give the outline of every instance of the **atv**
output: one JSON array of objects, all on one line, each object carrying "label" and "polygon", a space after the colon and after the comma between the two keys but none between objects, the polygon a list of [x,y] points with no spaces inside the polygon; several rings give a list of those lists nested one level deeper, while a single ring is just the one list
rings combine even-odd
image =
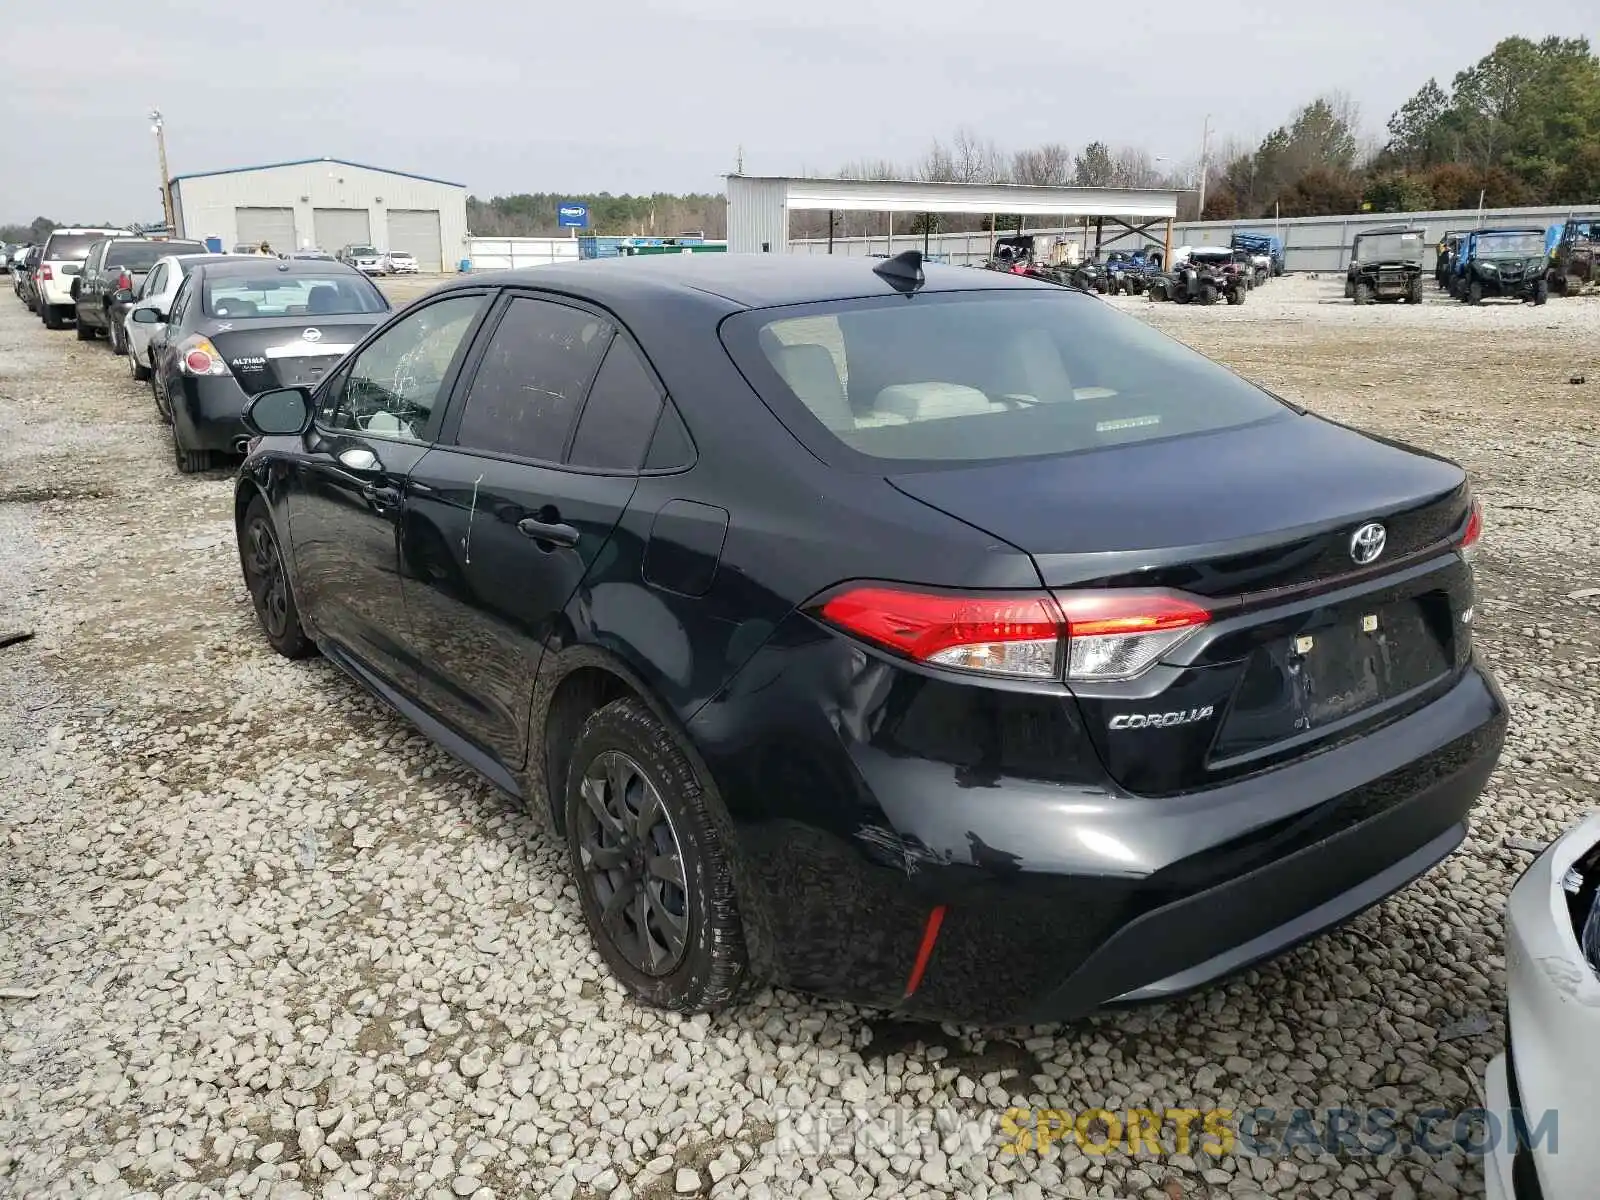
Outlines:
[{"label": "atv", "polygon": [[1360,306],[1374,301],[1389,303],[1405,300],[1412,304],[1421,304],[1423,300],[1422,268],[1425,231],[1416,227],[1392,226],[1358,232],[1353,242],[1344,288],[1345,296]]},{"label": "atv", "polygon": [[1213,304],[1223,297],[1232,305],[1243,304],[1247,285],[1239,275],[1223,271],[1197,254],[1178,266],[1173,272],[1153,275],[1146,291],[1151,301],[1170,301],[1181,303]]},{"label": "atv", "polygon": [[1451,293],[1463,302],[1475,305],[1490,297],[1504,297],[1540,305],[1546,302],[1549,290],[1544,244],[1545,230],[1538,228],[1507,228],[1471,231],[1458,249],[1450,277]]},{"label": "atv", "polygon": [[1577,293],[1587,284],[1600,283],[1600,215],[1590,214],[1566,221],[1548,256],[1547,278],[1549,289],[1563,295]]}]

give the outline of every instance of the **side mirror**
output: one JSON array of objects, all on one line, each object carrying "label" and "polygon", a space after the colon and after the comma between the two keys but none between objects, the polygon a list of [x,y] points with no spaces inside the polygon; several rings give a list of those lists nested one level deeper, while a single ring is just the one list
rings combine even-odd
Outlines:
[{"label": "side mirror", "polygon": [[309,390],[302,387],[292,387],[261,392],[254,397],[243,414],[244,423],[252,432],[265,436],[282,436],[303,434],[309,429],[312,420],[313,408]]},{"label": "side mirror", "polygon": [[112,294],[112,303],[129,303],[135,298],[131,289],[118,289]]},{"label": "side mirror", "polygon": [[164,313],[154,307],[145,306],[134,309],[132,313],[132,320],[139,324],[159,324],[164,322],[166,318]]},{"label": "side mirror", "polygon": [[64,263],[60,268],[60,272],[64,275],[81,275],[83,271],[83,263]]}]

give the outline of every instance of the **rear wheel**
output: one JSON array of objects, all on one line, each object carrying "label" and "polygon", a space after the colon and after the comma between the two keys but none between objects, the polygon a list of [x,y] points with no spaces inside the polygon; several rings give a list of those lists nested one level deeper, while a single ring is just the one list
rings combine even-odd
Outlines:
[{"label": "rear wheel", "polygon": [[131,377],[134,382],[144,382],[151,378],[150,370],[147,364],[141,361],[139,356],[133,352],[124,340],[122,351],[126,357]]},{"label": "rear wheel", "polygon": [[1216,303],[1218,298],[1218,291],[1215,285],[1210,283],[1206,283],[1201,286],[1199,297],[1200,303],[1206,305],[1212,305]]},{"label": "rear wheel", "polygon": [[96,337],[96,329],[79,318],[75,323],[75,332],[77,340],[82,341],[93,341]]},{"label": "rear wheel", "polygon": [[1245,288],[1241,286],[1236,286],[1227,292],[1227,303],[1230,305],[1239,305],[1245,302]]},{"label": "rear wheel", "polygon": [[748,977],[747,957],[730,868],[730,853],[712,797],[672,735],[639,699],[629,696],[606,705],[588,717],[573,748],[565,784],[564,807],[569,860],[589,933],[613,974],[635,998],[674,1011],[707,1011],[733,1002]]},{"label": "rear wheel", "polygon": [[65,327],[63,319],[57,306],[45,302],[41,302],[39,310],[42,322],[47,329],[59,330]]},{"label": "rear wheel", "polygon": [[127,352],[124,334],[115,318],[108,315],[107,324],[109,345],[114,355],[125,356]]},{"label": "rear wheel", "polygon": [[187,448],[183,443],[178,427],[168,413],[167,419],[170,426],[176,469],[183,474],[192,474],[206,470],[212,466],[213,456],[209,450],[196,450]]},{"label": "rear wheel", "polygon": [[316,653],[316,646],[303,631],[285,566],[282,551],[265,501],[259,495],[251,500],[238,530],[238,542],[243,576],[259,621],[269,642],[280,655],[292,659],[304,658]]}]

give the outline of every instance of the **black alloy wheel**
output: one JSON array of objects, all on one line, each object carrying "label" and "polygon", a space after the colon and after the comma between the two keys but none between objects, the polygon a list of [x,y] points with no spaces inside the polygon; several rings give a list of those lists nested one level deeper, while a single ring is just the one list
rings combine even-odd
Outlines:
[{"label": "black alloy wheel", "polygon": [[314,645],[302,629],[278,541],[265,503],[258,497],[251,501],[239,532],[239,547],[244,580],[258,618],[269,641],[277,652],[291,659],[305,657],[314,651]]},{"label": "black alloy wheel", "polygon": [[627,695],[590,714],[573,745],[565,772],[563,815],[569,862],[585,920],[596,949],[615,978],[639,1001],[675,1011],[712,1011],[735,1001],[750,977],[743,931],[730,865],[731,825],[713,788],[703,780],[676,738],[641,699]]},{"label": "black alloy wheel", "polygon": [[632,967],[649,976],[664,976],[680,965],[687,951],[689,913],[687,886],[681,847],[657,790],[637,763],[619,750],[606,750],[589,763],[579,788],[585,803],[578,813],[577,848],[587,881],[600,905],[601,918],[614,945]]}]

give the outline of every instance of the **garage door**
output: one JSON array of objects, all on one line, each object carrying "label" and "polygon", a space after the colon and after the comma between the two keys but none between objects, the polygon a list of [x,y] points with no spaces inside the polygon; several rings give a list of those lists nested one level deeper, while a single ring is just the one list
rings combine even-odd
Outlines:
[{"label": "garage door", "polygon": [[[286,252],[297,247],[293,208],[236,208],[236,224],[239,244],[255,246],[264,241],[275,251]],[[225,247],[231,251],[234,247]]]},{"label": "garage door", "polygon": [[329,254],[335,254],[344,246],[373,245],[368,211],[364,209],[331,209],[317,208],[313,212],[316,245]]},{"label": "garage door", "polygon": [[442,256],[439,212],[435,210],[391,210],[388,214],[388,241],[385,249],[410,252],[417,259],[419,271],[437,274],[442,271]]}]

